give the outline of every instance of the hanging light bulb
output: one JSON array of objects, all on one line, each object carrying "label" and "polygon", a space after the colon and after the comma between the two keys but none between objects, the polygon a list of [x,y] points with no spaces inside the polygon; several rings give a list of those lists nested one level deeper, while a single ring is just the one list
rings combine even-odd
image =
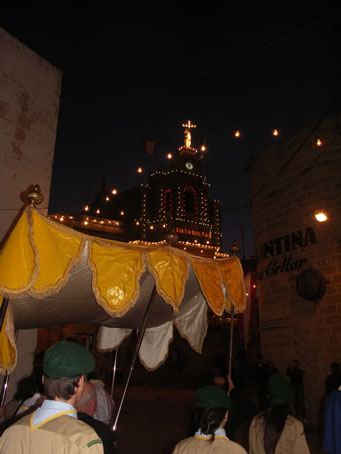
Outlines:
[{"label": "hanging light bulb", "polygon": [[167,155],[167,159],[169,159],[169,160],[173,158],[173,157],[172,153],[168,153]]},{"label": "hanging light bulb", "polygon": [[200,149],[201,149],[202,152],[205,152],[206,150],[206,148],[203,144]]},{"label": "hanging light bulb", "polygon": [[84,210],[87,211],[89,211],[89,207],[90,206],[86,205]]},{"label": "hanging light bulb", "polygon": [[100,214],[100,209],[97,209],[96,212],[98,214]]},{"label": "hanging light bulb", "polygon": [[112,194],[115,195],[117,194],[117,190],[115,188],[112,190]]},{"label": "hanging light bulb", "polygon": [[154,228],[154,226],[152,224],[150,227],[150,230],[153,230]]},{"label": "hanging light bulb", "polygon": [[238,138],[242,135],[241,134],[239,130],[236,130],[234,134],[235,137]]},{"label": "hanging light bulb", "polygon": [[319,137],[318,139],[317,137],[316,144],[318,147],[322,146],[322,142],[323,143],[321,139]]},{"label": "hanging light bulb", "polygon": [[125,214],[123,210],[121,210],[120,215],[123,216]]},{"label": "hanging light bulb", "polygon": [[143,172],[143,168],[142,167],[138,167],[137,169],[137,173],[142,174]]},{"label": "hanging light bulb", "polygon": [[274,129],[272,133],[273,136],[277,137],[279,134],[279,130],[278,129]]},{"label": "hanging light bulb", "polygon": [[110,200],[108,196],[106,197],[106,201],[109,201]]}]

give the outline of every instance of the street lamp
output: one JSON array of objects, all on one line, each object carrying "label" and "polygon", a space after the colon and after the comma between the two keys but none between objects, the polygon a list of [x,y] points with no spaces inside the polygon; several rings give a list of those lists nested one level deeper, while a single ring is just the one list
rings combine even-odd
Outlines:
[{"label": "street lamp", "polygon": [[316,220],[316,221],[321,222],[325,222],[329,219],[328,218],[327,214],[322,210],[315,212],[314,216]]}]

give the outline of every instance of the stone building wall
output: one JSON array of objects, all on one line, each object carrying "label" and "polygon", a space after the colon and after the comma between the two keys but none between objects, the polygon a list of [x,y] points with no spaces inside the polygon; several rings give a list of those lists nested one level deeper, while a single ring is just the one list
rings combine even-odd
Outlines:
[{"label": "stone building wall", "polygon": [[[0,244],[23,204],[20,194],[33,184],[39,184],[44,196],[44,202],[37,207],[42,213],[47,214],[58,117],[62,75],[60,71],[22,43],[0,28]],[[17,383],[21,378],[30,374],[33,367],[33,353],[36,347],[37,339],[37,330],[19,330],[17,340],[18,357],[17,366],[10,378],[6,400],[10,400],[16,390]]]},{"label": "stone building wall", "polygon": [[22,204],[20,194],[33,184],[40,184],[44,198],[44,202],[39,208],[43,213],[47,214],[58,117],[61,86],[61,72],[56,68],[19,41],[0,28],[0,179],[0,241],[11,224]]},{"label": "stone building wall", "polygon": [[[324,391],[324,381],[329,372],[330,362],[341,360],[341,139],[341,118],[333,117],[324,121],[315,135],[311,135],[304,145],[300,147],[310,131],[302,131],[291,139],[281,139],[269,149],[257,156],[252,165],[252,206],[256,247],[258,252],[257,265],[258,282],[257,291],[260,319],[260,339],[264,359],[273,361],[281,372],[285,374],[289,361],[298,359],[301,367],[305,372],[305,392],[308,417],[317,421],[320,401]],[[296,280],[301,271],[315,269],[322,273],[327,282],[326,294],[316,302],[301,298],[296,287]],[[319,223],[314,218],[314,211],[324,209],[330,218],[327,222]],[[318,135],[323,142],[321,147],[315,146]]]}]

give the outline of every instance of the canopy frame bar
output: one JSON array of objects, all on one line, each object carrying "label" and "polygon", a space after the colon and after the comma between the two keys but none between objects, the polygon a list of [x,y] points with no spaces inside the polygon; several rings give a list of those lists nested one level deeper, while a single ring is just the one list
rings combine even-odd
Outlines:
[{"label": "canopy frame bar", "polygon": [[147,325],[149,316],[154,302],[157,294],[156,287],[155,283],[147,306],[142,322],[140,330],[139,330],[137,343],[134,354],[132,359],[129,373],[127,379],[126,383],[121,399],[115,421],[113,426],[113,430],[116,430],[117,424],[126,395],[130,382],[131,377],[141,345],[143,340]]}]

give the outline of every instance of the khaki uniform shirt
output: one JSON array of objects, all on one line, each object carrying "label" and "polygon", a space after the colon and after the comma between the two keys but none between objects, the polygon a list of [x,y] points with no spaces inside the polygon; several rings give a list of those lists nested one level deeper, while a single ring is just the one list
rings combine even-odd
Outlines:
[{"label": "khaki uniform shirt", "polygon": [[243,447],[232,441],[227,438],[226,436],[216,435],[213,442],[210,441],[209,437],[202,437],[196,435],[196,436],[185,439],[179,442],[174,449],[173,454],[241,454],[247,454]]},{"label": "khaki uniform shirt", "polygon": [[[284,429],[275,450],[275,454],[311,454],[307,444],[302,423],[292,416],[288,416]],[[265,454],[263,442],[263,435],[264,427],[262,421],[263,420],[256,415],[251,424],[249,434],[249,454]]]},{"label": "khaki uniform shirt", "polygon": [[6,430],[0,439],[0,454],[86,454],[103,454],[103,448],[102,443],[95,432],[91,427],[84,423],[67,415],[63,415],[49,420],[43,424],[36,428],[32,427],[31,415],[27,415]]}]

